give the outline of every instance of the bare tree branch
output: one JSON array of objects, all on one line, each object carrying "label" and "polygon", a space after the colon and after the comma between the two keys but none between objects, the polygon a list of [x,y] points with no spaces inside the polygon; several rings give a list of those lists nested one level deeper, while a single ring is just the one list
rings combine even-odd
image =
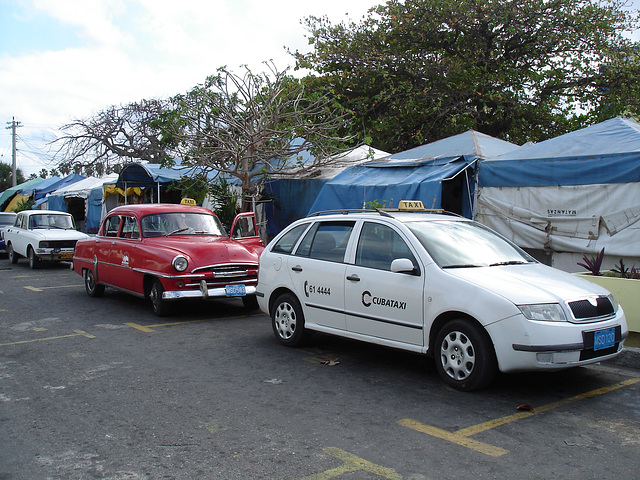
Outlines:
[{"label": "bare tree branch", "polygon": [[[253,194],[265,175],[297,175],[303,171],[332,163],[332,156],[345,150],[347,139],[337,136],[335,132],[344,127],[349,120],[327,97],[309,96],[299,81],[287,75],[287,71],[280,71],[271,63],[267,63],[268,72],[254,75],[246,66],[243,75],[234,74],[225,68],[219,69],[218,75],[210,76],[203,85],[197,86],[185,95],[174,98],[176,109],[169,133],[178,143],[185,162],[241,179],[243,194]],[[299,156],[307,150],[316,157],[310,165],[303,165]]]},{"label": "bare tree branch", "polygon": [[53,142],[59,146],[56,155],[61,171],[93,170],[104,173],[112,171],[115,166],[135,160],[144,160],[154,163],[159,163],[168,155],[162,141],[162,136],[156,125],[166,106],[166,101],[158,100],[143,100],[122,106],[112,106],[87,119],[77,119],[62,127],[63,135]]}]

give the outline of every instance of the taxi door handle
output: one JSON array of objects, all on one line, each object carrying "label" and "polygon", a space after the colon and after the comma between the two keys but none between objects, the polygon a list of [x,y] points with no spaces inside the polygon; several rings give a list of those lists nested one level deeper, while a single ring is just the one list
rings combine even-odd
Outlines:
[{"label": "taxi door handle", "polygon": [[346,279],[351,281],[358,282],[360,281],[359,277],[357,275],[353,274],[346,277]]},{"label": "taxi door handle", "polygon": [[292,266],[292,271],[298,272],[302,272],[303,270],[301,266],[297,265],[293,267]]}]

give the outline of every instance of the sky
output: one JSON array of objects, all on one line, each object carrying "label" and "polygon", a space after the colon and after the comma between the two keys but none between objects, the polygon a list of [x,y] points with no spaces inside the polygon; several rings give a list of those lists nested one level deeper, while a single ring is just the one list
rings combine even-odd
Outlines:
[{"label": "sky", "polygon": [[[166,98],[186,91],[201,83],[223,65],[240,74],[243,64],[257,72],[264,71],[263,61],[273,60],[280,70],[293,65],[294,61],[285,48],[306,52],[310,50],[302,21],[305,17],[326,15],[333,23],[361,19],[371,7],[381,4],[384,0],[322,0],[312,1],[290,0],[0,0],[0,119],[8,128],[0,128],[0,162],[12,164],[12,138],[10,124],[14,119],[22,125],[17,130],[17,165],[25,176],[54,168],[53,153],[47,143],[60,135],[60,127],[74,119],[87,118],[108,107],[151,98]],[[629,0],[630,6],[637,8],[640,0]]]},{"label": "sky", "polygon": [[10,125],[14,119],[22,125],[17,130],[17,165],[25,176],[55,167],[47,143],[60,133],[59,128],[74,119],[87,118],[107,107],[152,98],[165,98],[184,92],[201,83],[219,67],[226,66],[234,72],[242,73],[242,65],[247,65],[255,72],[265,71],[263,62],[272,60],[280,70],[294,65],[293,57],[284,49],[309,51],[306,31],[301,21],[305,17],[326,15],[335,23],[345,20],[360,20],[370,8],[383,2],[376,0],[322,0],[314,2],[291,0],[0,0],[0,119],[6,128],[0,129],[0,162],[12,164],[12,137]]}]

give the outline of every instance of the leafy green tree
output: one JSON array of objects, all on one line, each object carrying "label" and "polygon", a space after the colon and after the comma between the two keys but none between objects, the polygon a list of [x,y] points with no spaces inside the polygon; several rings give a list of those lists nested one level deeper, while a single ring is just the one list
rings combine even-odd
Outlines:
[{"label": "leafy green tree", "polygon": [[24,199],[19,200],[13,210],[13,212],[17,213],[25,210],[29,210],[32,209],[32,208],[35,203],[35,201],[31,199],[24,198]]},{"label": "leafy green tree", "polygon": [[[12,166],[6,163],[0,162],[0,192],[2,192],[9,188],[13,187],[12,174]],[[16,184],[20,184],[25,182],[25,178],[20,168],[16,168]]]},{"label": "leafy green tree", "polygon": [[624,32],[638,26],[637,12],[625,10],[625,0],[476,0],[391,0],[374,8],[359,22],[332,24],[327,18],[309,17],[306,21],[312,52],[306,53],[294,52],[298,67],[316,72],[303,79],[307,85],[333,96],[359,119],[363,136],[371,138],[374,146],[389,151],[399,151],[472,129],[517,143],[542,140],[623,112],[638,113],[640,104],[638,45],[623,36]]}]

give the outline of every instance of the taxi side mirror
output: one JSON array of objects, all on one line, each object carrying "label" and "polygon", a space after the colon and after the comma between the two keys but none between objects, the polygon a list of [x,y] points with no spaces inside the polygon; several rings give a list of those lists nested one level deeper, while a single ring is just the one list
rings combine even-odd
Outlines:
[{"label": "taxi side mirror", "polygon": [[417,271],[415,267],[411,260],[407,258],[400,258],[392,261],[391,266],[391,271],[397,273],[406,273],[413,274]]}]

